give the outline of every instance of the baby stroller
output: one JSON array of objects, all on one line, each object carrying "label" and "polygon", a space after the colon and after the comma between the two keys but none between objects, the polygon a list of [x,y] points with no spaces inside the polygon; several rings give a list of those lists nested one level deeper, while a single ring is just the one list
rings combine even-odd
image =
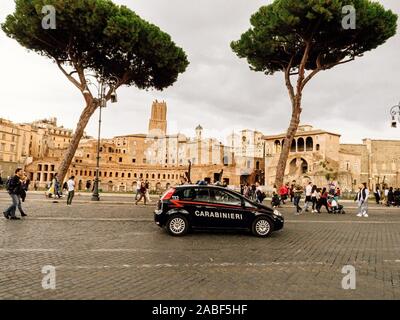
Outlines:
[{"label": "baby stroller", "polygon": [[345,211],[343,205],[339,204],[337,197],[331,196],[330,196],[327,202],[328,204],[328,208],[330,209],[331,213],[336,214],[345,214]]}]

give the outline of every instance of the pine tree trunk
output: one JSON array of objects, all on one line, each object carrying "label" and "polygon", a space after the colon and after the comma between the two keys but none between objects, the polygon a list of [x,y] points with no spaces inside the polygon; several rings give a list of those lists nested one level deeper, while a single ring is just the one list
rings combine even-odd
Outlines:
[{"label": "pine tree trunk", "polygon": [[292,115],[290,124],[285,137],[281,152],[276,171],[276,175],[275,184],[277,188],[283,185],[286,166],[287,161],[289,154],[292,142],[297,131],[298,127],[300,123],[301,107],[300,108],[301,102],[300,98],[298,96],[295,102],[295,105],[292,110]]},{"label": "pine tree trunk", "polygon": [[58,169],[58,177],[60,182],[63,183],[64,179],[67,174],[72,161],[79,144],[82,137],[87,124],[93,114],[97,108],[97,105],[93,99],[87,99],[87,104],[81,115],[75,131],[68,148],[64,155],[63,159]]}]

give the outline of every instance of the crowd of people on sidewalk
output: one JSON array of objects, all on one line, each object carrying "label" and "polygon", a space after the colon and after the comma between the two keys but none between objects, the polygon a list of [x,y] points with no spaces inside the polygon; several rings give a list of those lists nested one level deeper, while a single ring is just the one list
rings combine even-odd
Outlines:
[{"label": "crowd of people on sidewalk", "polygon": [[261,186],[259,182],[254,183],[256,184],[245,184],[241,185],[240,192],[241,194],[250,200],[251,200],[258,203],[262,203],[266,197],[266,195]]},{"label": "crowd of people on sidewalk", "polygon": [[375,198],[376,204],[383,204],[381,205],[400,207],[400,188],[396,188],[390,187],[386,185],[381,188],[379,185],[377,185],[374,192],[374,196]]},{"label": "crowd of people on sidewalk", "polygon": [[[327,186],[319,187],[311,182],[304,186],[293,180],[291,184],[287,183],[281,186],[278,190],[275,185],[273,190],[271,204],[274,208],[279,207],[287,201],[293,202],[296,216],[308,212],[311,207],[311,213],[320,213],[323,206],[328,214],[345,214],[344,206],[340,204],[341,195],[341,189],[333,183],[328,184]],[[368,200],[370,192],[369,191],[366,182],[360,185],[354,201],[356,201],[358,206],[357,217],[368,217]],[[303,206],[300,205],[302,197],[304,197],[304,202]]]},{"label": "crowd of people on sidewalk", "polygon": [[[319,187],[310,182],[305,185],[302,185],[293,180],[291,184],[288,182],[284,184],[278,189],[276,184],[273,189],[271,204],[273,208],[279,207],[287,202],[293,203],[296,216],[311,211],[311,213],[321,213],[321,209],[325,208],[326,212],[333,214],[345,214],[344,207],[339,203],[341,198],[341,191],[339,187],[332,183],[323,187]],[[8,178],[5,184],[6,189],[12,200],[12,204],[3,212],[4,218],[12,220],[21,219],[15,215],[18,208],[22,218],[26,215],[21,205],[25,200],[30,181],[23,169],[19,168],[15,170],[15,175]],[[75,177],[71,176],[61,187],[57,174],[55,174],[46,194],[47,197],[62,198],[65,192],[67,199],[67,205],[71,205],[75,194]],[[382,191],[378,185],[373,193],[377,204],[400,207],[400,189],[391,187],[383,186]],[[254,184],[242,184],[240,187],[240,193],[245,197],[254,202],[261,203],[265,200],[266,194],[258,181]],[[370,193],[366,183],[362,183],[359,187],[358,191],[354,200],[357,202],[358,208],[357,217],[368,217],[368,200]],[[144,205],[150,202],[150,185],[148,180],[139,179],[136,183],[135,205],[137,205],[143,199]],[[180,185],[191,184],[187,177],[182,176]],[[200,180],[195,183],[201,185],[208,184],[206,181]],[[92,184],[88,182],[85,189],[90,190]],[[223,183],[217,182],[215,185],[226,187]],[[299,204],[304,196],[304,201],[303,206]]]}]

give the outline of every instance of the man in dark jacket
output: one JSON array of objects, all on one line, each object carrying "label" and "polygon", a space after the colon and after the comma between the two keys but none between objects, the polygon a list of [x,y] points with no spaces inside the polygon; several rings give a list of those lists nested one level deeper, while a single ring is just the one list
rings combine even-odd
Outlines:
[{"label": "man in dark jacket", "polygon": [[17,207],[21,207],[21,203],[20,196],[22,189],[22,184],[21,180],[24,176],[23,173],[23,169],[19,168],[15,170],[15,175],[12,177],[10,179],[7,183],[7,190],[12,200],[12,204],[11,205],[7,210],[3,212],[3,214],[6,219],[15,220],[19,220],[19,218],[15,216],[15,214]]}]

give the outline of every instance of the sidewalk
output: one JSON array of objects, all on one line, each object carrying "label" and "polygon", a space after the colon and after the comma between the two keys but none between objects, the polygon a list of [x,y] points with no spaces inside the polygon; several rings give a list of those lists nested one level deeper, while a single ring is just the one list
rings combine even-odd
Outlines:
[{"label": "sidewalk", "polygon": [[[135,193],[114,193],[100,192],[100,197],[114,197],[129,198],[134,199],[135,197]],[[75,197],[90,197],[92,196],[92,192],[78,191],[75,192]],[[45,195],[45,191],[31,191],[30,189],[29,194],[40,195],[46,196]],[[160,195],[150,194],[150,198],[153,199],[158,199],[162,196]]]}]

